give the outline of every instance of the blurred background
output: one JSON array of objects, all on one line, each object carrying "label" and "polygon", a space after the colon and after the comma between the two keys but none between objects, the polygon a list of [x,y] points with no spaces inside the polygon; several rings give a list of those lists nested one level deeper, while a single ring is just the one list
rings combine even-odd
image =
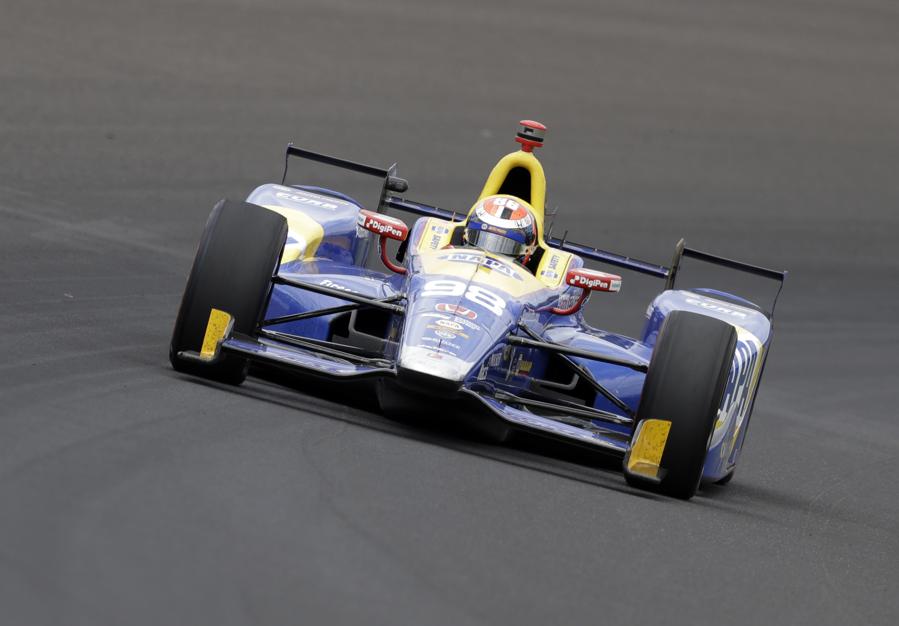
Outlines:
[{"label": "blurred background", "polygon": [[[896,622],[898,395],[895,370],[899,213],[899,6],[891,0],[611,0],[492,2],[228,0],[0,0],[0,511],[0,604],[10,623],[538,623],[611,619],[803,623]],[[488,446],[396,424],[368,411],[256,383],[224,392],[174,374],[166,363],[167,341],[194,250],[209,210],[220,197],[244,198],[258,184],[279,180],[286,142],[383,167],[397,161],[412,200],[468,210],[496,159],[513,149],[517,121],[539,119],[550,128],[540,156],[548,175],[548,206],[558,207],[554,234],[667,265],[678,239],[710,252],[790,272],[778,310],[776,337],[739,474],[728,488],[709,488],[690,504],[647,497],[627,489],[615,469]],[[591,321],[636,334],[656,282],[625,273],[622,294],[592,297]]]}]

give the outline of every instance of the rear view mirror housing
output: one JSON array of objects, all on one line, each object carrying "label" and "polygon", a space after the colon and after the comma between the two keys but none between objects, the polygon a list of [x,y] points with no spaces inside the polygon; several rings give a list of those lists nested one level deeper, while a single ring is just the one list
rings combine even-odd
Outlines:
[{"label": "rear view mirror housing", "polygon": [[379,236],[378,244],[380,257],[383,264],[392,271],[399,274],[406,274],[406,268],[393,262],[387,254],[386,240],[391,239],[402,242],[408,238],[409,228],[401,219],[383,214],[362,209],[358,212],[357,225],[359,229],[371,232]]},{"label": "rear view mirror housing", "polygon": [[618,292],[621,286],[621,277],[617,275],[607,273],[582,267],[571,269],[567,272],[565,280],[566,284],[584,289],[590,291]]},{"label": "rear view mirror housing", "polygon": [[357,219],[357,223],[360,228],[374,233],[380,237],[403,241],[408,237],[409,231],[409,227],[401,219],[383,214],[363,209],[359,211],[359,215]]},{"label": "rear view mirror housing", "polygon": [[590,293],[594,291],[599,291],[615,293],[621,290],[621,276],[581,267],[568,270],[565,279],[565,284],[582,289],[582,293],[576,302],[571,306],[566,308],[554,307],[550,310],[557,315],[570,315],[579,311]]}]

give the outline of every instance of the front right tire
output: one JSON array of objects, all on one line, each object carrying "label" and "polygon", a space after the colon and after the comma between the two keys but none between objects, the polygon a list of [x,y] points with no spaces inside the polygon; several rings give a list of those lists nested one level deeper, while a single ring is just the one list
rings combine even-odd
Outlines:
[{"label": "front right tire", "polygon": [[222,200],[213,209],[207,221],[183,295],[170,344],[170,363],[178,371],[232,384],[240,384],[246,377],[247,361],[232,354],[223,355],[214,363],[201,363],[178,356],[181,351],[200,351],[211,309],[215,308],[227,312],[234,320],[233,331],[252,334],[262,318],[275,273],[285,245],[288,229],[286,219],[281,215],[255,204]]},{"label": "front right tire", "polygon": [[645,420],[651,419],[671,422],[659,465],[659,481],[655,482],[624,470],[629,484],[684,499],[692,498],[698,488],[711,436],[725,390],[734,355],[737,334],[734,326],[715,318],[685,311],[673,311],[667,316],[655,345],[636,416],[635,427]]}]

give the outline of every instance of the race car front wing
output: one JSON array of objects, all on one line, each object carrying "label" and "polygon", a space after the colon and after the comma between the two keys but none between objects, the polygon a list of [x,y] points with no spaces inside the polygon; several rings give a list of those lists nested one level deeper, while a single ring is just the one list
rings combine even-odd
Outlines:
[{"label": "race car front wing", "polygon": [[[252,362],[290,369],[311,376],[342,380],[397,379],[398,370],[393,360],[334,342],[305,338],[275,331],[267,327],[278,323],[371,306],[402,314],[405,308],[397,302],[403,298],[398,295],[383,299],[374,299],[275,276],[275,282],[348,300],[349,304],[277,318],[263,320],[253,335],[232,332],[233,321],[227,311],[211,310],[203,343],[199,351],[185,351],[178,354],[183,358],[211,364],[229,353],[238,355]],[[623,455],[629,448],[630,435],[619,427],[633,424],[633,414],[627,406],[597,382],[586,376],[597,389],[622,409],[623,415],[557,399],[549,400],[510,393],[481,381],[475,381],[458,389],[459,398],[476,399],[489,415],[502,420],[514,428]],[[507,345],[544,349],[557,352],[577,370],[578,366],[565,355],[593,358],[644,371],[648,364],[620,360],[542,341],[535,335],[528,337],[512,335],[506,338]],[[619,428],[608,428],[609,423]]]}]

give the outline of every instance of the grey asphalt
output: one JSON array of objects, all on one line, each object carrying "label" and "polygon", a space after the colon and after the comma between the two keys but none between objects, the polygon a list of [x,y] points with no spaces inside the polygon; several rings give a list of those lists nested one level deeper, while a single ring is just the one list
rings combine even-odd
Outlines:
[{"label": "grey asphalt", "polygon": [[[899,255],[899,6],[891,0],[644,0],[429,4],[414,0],[96,1],[0,0],[0,624],[539,624],[564,623],[895,624],[899,618],[899,390],[896,371]],[[633,491],[609,464],[531,449],[497,447],[434,428],[392,421],[355,403],[253,380],[234,390],[175,374],[167,364],[167,341],[193,252],[209,209],[221,196],[243,197],[257,184],[278,179],[286,141],[375,164],[398,163],[413,198],[467,210],[496,158],[515,147],[511,134],[523,116],[549,125],[544,159],[558,234],[665,264],[681,235],[696,247],[792,272],[779,305],[775,339],[742,464],[729,487],[708,487],[688,503]],[[635,333],[655,284],[626,274],[622,294],[592,298],[592,320]]]}]

